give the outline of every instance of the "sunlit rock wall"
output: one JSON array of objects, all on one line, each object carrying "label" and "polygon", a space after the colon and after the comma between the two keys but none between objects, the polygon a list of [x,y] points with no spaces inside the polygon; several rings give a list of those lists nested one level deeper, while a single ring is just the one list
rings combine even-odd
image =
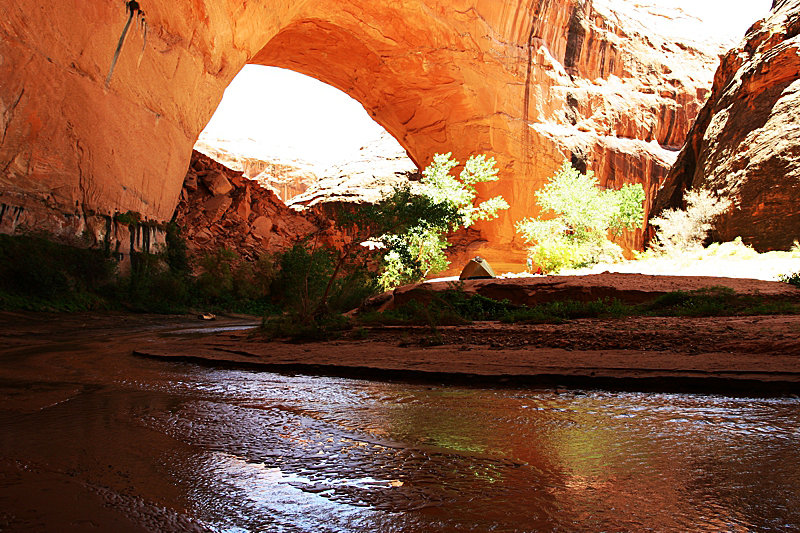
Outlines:
[{"label": "sunlit rock wall", "polygon": [[[481,189],[484,196],[503,195],[513,206],[496,221],[479,226],[465,247],[465,255],[483,254],[499,266],[523,263],[522,244],[514,234],[513,221],[535,213],[534,194],[565,158],[592,169],[609,185],[638,182],[654,193],[680,146],[710,87],[721,45],[697,41],[701,24],[678,14],[620,0],[612,5],[606,0],[470,0],[350,1],[326,0],[242,2],[227,0],[142,0],[138,4],[119,0],[87,0],[67,4],[15,0],[0,5],[0,204],[24,208],[29,216],[1,222],[5,232],[28,229],[20,220],[42,220],[67,215],[79,221],[95,214],[135,211],[150,219],[167,220],[173,213],[195,140],[214,111],[227,84],[245,63],[280,66],[311,75],[350,94],[407,149],[412,160],[424,167],[436,152],[452,152],[462,161],[471,153],[484,152],[497,158],[502,180]],[[115,50],[129,18],[133,18],[110,83],[106,84]],[[642,235],[628,235],[627,246],[639,246]],[[73,223],[69,231],[79,231],[82,223]]]},{"label": "sunlit rock wall", "polygon": [[741,235],[745,242],[762,251],[789,248],[800,235],[800,0],[776,0],[771,16],[753,26],[743,41],[725,56],[715,78],[712,95],[700,114],[686,145],[656,199],[656,211],[671,207],[682,208],[685,190],[692,188],[706,188],[733,200],[734,207],[716,221],[713,238],[727,242]]}]

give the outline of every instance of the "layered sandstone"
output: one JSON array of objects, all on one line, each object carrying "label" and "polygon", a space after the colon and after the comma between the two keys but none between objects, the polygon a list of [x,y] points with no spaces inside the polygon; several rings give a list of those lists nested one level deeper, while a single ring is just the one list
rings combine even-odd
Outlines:
[{"label": "layered sandstone", "polygon": [[287,205],[300,209],[304,209],[329,204],[350,204],[375,203],[393,191],[395,187],[407,186],[412,180],[419,180],[420,175],[416,166],[396,140],[384,132],[376,139],[362,148],[349,159],[326,169],[322,178],[305,192],[291,199]]},{"label": "layered sandstone", "polygon": [[775,0],[773,10],[769,17],[753,25],[742,42],[725,56],[716,74],[710,99],[701,112],[677,161],[655,201],[654,211],[672,207],[682,208],[684,192],[691,188],[708,189],[733,200],[734,206],[716,221],[714,231],[715,240],[729,241],[739,236],[759,251],[789,248],[800,235],[800,84],[800,0]]},{"label": "layered sandstone", "polygon": [[[653,7],[623,0],[611,7],[606,0],[410,0],[255,2],[172,0],[88,0],[67,6],[19,0],[0,4],[0,191],[4,209],[31,210],[56,218],[134,211],[146,220],[167,221],[177,205],[192,146],[220,100],[224,89],[246,62],[290,68],[333,85],[360,101],[373,117],[399,141],[420,168],[437,152],[451,152],[462,161],[472,153],[486,153],[498,159],[501,181],[481,187],[483,196],[503,195],[513,206],[498,219],[475,228],[470,253],[482,253],[499,266],[523,263],[522,244],[514,234],[514,221],[536,213],[533,193],[566,159],[595,170],[603,183],[616,186],[635,181],[655,192],[707,94],[720,46],[696,41],[702,26],[677,12],[660,13]],[[637,247],[642,236],[630,235],[626,244]],[[112,73],[113,55],[121,42],[121,52]]]},{"label": "layered sandstone", "polygon": [[266,153],[255,140],[228,140],[202,136],[195,144],[193,148],[234,171],[242,172],[244,178],[256,180],[261,185],[274,191],[283,202],[287,202],[293,197],[303,193],[320,180],[318,175],[321,171],[318,165],[280,154]]}]

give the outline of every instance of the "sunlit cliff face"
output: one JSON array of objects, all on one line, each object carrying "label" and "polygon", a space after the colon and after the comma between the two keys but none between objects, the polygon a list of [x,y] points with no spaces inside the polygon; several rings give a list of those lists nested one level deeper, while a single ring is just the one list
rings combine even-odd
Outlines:
[{"label": "sunlit cliff face", "polygon": [[800,161],[798,157],[800,90],[800,2],[793,0],[779,0],[769,17],[753,25],[745,39],[724,56],[716,75],[712,94],[693,127],[688,140],[656,199],[658,208],[682,207],[684,192],[689,189],[706,189],[733,200],[735,206],[716,220],[713,237],[721,241],[729,241],[739,237],[760,251],[790,249],[800,234]]},{"label": "sunlit cliff face", "polygon": [[[376,121],[396,138],[420,167],[428,163],[435,152],[453,152],[458,159],[479,151],[497,158],[502,180],[481,190],[486,196],[503,195],[513,205],[499,220],[483,225],[469,252],[493,255],[498,266],[522,258],[512,222],[535,213],[533,193],[566,158],[592,169],[610,186],[639,181],[652,194],[665,174],[708,92],[721,45],[695,39],[697,24],[679,14],[670,19],[669,35],[661,35],[652,21],[665,19],[623,2],[618,10],[601,2],[552,2],[420,0],[400,4],[383,0],[346,3],[322,0],[287,3],[198,2],[153,0],[138,3],[134,18],[131,3],[93,0],[68,9],[23,3],[0,7],[4,35],[0,50],[2,128],[0,156],[2,204],[17,207],[15,219],[0,222],[6,233],[25,225],[100,237],[105,225],[90,223],[91,215],[133,210],[155,220],[169,219],[174,209],[193,144],[222,97],[223,90],[245,63],[279,66],[316,77],[356,98]],[[123,43],[113,73],[110,68],[118,44]],[[641,235],[629,235],[628,246],[641,244]]]}]

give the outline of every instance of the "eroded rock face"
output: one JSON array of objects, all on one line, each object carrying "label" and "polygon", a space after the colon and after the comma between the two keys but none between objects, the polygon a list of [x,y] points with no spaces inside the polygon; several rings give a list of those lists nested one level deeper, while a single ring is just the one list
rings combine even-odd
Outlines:
[{"label": "eroded rock face", "polygon": [[375,203],[392,192],[395,187],[408,186],[412,180],[419,180],[420,176],[417,168],[413,161],[408,158],[404,149],[390,136],[384,133],[375,140],[363,147],[349,160],[326,169],[322,178],[305,192],[291,199],[287,205],[301,209],[332,204],[350,204]]},{"label": "eroded rock face", "polygon": [[[22,0],[0,3],[0,190],[5,208],[26,209],[35,204],[55,218],[87,213],[140,212],[146,220],[168,221],[178,201],[192,146],[216,107],[226,86],[246,62],[289,68],[325,81],[355,97],[401,143],[418,167],[424,167],[436,152],[451,152],[463,162],[472,153],[486,153],[498,159],[502,181],[481,187],[485,196],[503,195],[513,206],[497,220],[479,225],[472,247],[501,269],[523,263],[522,244],[514,233],[514,221],[536,213],[533,194],[567,158],[595,170],[605,184],[641,183],[654,193],[706,96],[721,47],[694,41],[700,27],[674,13],[652,14],[652,8],[625,0],[611,8],[608,0],[414,0],[406,2],[383,0],[310,0],[302,2],[207,0],[143,0],[137,4],[120,0],[87,0],[66,6]],[[112,77],[109,67],[129,17],[133,19]],[[667,35],[659,30],[666,21],[688,23]],[[627,236],[628,246],[641,244],[641,234]]]},{"label": "eroded rock face", "polygon": [[677,161],[655,201],[654,212],[671,207],[682,208],[684,191],[691,188],[707,188],[733,200],[735,206],[715,222],[715,240],[729,241],[739,236],[759,251],[789,248],[800,235],[800,106],[800,0],[776,0],[771,15],[752,26],[744,40],[724,57],[716,74],[711,97],[701,112]]},{"label": "eroded rock face", "polygon": [[194,149],[235,171],[242,172],[245,178],[252,179],[275,192],[283,202],[287,202],[295,196],[303,193],[319,180],[317,165],[308,162],[279,155],[264,153],[255,140],[231,140],[203,137],[194,144]]},{"label": "eroded rock face", "polygon": [[[277,254],[284,251],[296,242],[314,234],[320,245],[336,246],[338,235],[330,222],[313,209],[301,214],[285,206],[273,191],[214,160],[194,150],[189,169],[185,176],[184,186],[176,212],[175,222],[183,229],[183,236],[192,255],[196,257],[224,248],[236,252],[239,257],[246,260],[255,260],[264,255]],[[215,190],[214,184],[222,179],[231,186],[224,194]]]}]

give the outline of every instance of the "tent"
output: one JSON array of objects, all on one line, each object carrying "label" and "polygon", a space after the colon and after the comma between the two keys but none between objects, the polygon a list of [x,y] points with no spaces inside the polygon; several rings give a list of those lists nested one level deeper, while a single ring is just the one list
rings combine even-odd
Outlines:
[{"label": "tent", "polygon": [[486,260],[478,256],[468,262],[462,271],[459,279],[463,280],[472,279],[494,279],[496,276],[492,268]]}]

